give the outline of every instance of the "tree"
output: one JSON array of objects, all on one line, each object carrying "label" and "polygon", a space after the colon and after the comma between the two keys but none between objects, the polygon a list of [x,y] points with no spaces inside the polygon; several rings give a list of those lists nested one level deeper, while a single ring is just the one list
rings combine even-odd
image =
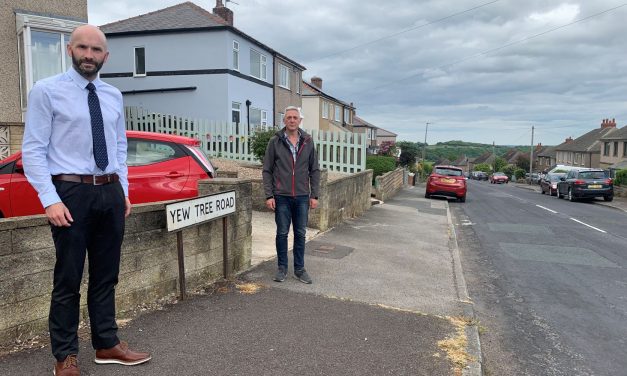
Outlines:
[{"label": "tree", "polygon": [[396,147],[401,148],[401,153],[399,159],[399,164],[404,167],[408,167],[415,170],[416,158],[419,154],[419,150],[415,143],[404,141],[396,143]]},{"label": "tree", "polygon": [[507,165],[509,166],[504,167],[502,171],[511,179],[509,180],[513,180],[514,174],[516,167],[512,165]]},{"label": "tree", "polygon": [[475,164],[474,170],[477,171],[481,171],[489,174],[490,173],[492,172],[492,167],[490,164],[486,163],[481,163],[476,165]]},{"label": "tree", "polygon": [[504,159],[500,157],[496,157],[494,163],[494,171],[497,172],[503,171],[503,170],[507,165],[507,163]]},{"label": "tree", "polygon": [[266,149],[270,139],[276,132],[276,130],[270,129],[271,130],[261,131],[255,132],[251,139],[251,146],[252,152],[255,157],[258,161],[263,162],[263,157],[264,159]]},{"label": "tree", "polygon": [[379,155],[388,156],[392,156],[396,157],[396,148],[394,142],[390,141],[383,141],[380,146],[379,149]]},{"label": "tree", "polygon": [[517,158],[516,162],[516,166],[526,171],[529,171],[530,163],[529,157],[525,156],[521,156]]}]

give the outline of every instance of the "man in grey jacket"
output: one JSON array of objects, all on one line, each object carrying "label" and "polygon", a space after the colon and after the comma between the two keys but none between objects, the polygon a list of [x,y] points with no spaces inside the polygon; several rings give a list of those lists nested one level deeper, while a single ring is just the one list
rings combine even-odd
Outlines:
[{"label": "man in grey jacket", "polygon": [[290,224],[293,226],[294,238],[293,252],[294,256],[294,276],[304,283],[311,284],[312,280],[304,268],[305,237],[309,208],[315,209],[318,204],[320,173],[317,155],[312,137],[299,128],[302,118],[300,108],[291,106],[285,109],[283,122],[285,127],[278,131],[269,141],[264,158],[263,169],[263,181],[267,207],[275,212],[275,221],[277,225],[276,244],[278,268],[274,280],[282,283],[286,278],[288,266],[287,242]]}]

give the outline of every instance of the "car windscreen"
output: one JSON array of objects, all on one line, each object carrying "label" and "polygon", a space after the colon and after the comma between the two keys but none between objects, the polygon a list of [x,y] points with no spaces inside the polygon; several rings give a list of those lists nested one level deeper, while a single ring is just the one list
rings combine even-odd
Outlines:
[{"label": "car windscreen", "polygon": [[549,174],[548,176],[548,180],[552,182],[555,182],[560,180],[560,178],[565,176],[565,174]]},{"label": "car windscreen", "polygon": [[583,179],[603,179],[607,176],[606,175],[604,171],[580,171],[578,175],[578,178]]},{"label": "car windscreen", "polygon": [[462,172],[461,170],[445,168],[435,168],[434,171],[434,173],[441,175],[450,176],[462,176]]}]

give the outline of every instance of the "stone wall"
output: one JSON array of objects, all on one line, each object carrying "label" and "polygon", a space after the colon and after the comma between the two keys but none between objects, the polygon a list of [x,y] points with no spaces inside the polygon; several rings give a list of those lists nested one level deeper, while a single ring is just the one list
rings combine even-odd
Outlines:
[{"label": "stone wall", "polygon": [[[55,253],[48,224],[43,216],[0,219],[0,345],[46,333]],[[176,233],[167,233],[164,204],[145,204],[135,206],[126,224],[126,234],[122,249],[119,282],[116,292],[116,308],[120,317],[140,305],[154,302],[167,295],[178,294],[178,267]],[[186,282],[188,289],[211,283],[223,276],[223,232],[222,219],[183,230]],[[252,227],[251,188],[250,180],[218,179],[200,182],[199,187],[200,195],[235,189],[237,205],[236,213],[228,217],[228,236],[229,272],[234,273],[248,269],[250,265],[252,246]],[[81,308],[81,319],[87,319],[86,298],[87,265],[82,287]]]},{"label": "stone wall", "polygon": [[374,193],[376,198],[382,201],[386,201],[389,198],[394,196],[402,187],[404,183],[404,168],[397,168],[397,169],[375,178]]}]

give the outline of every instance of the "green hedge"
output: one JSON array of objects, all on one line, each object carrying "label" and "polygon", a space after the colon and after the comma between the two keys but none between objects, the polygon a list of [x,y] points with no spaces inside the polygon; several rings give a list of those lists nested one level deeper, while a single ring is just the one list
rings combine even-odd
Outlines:
[{"label": "green hedge", "polygon": [[616,172],[616,175],[614,180],[614,184],[622,186],[627,186],[627,169],[621,169]]},{"label": "green hedge", "polygon": [[396,167],[396,157],[380,156],[366,156],[366,169],[373,169],[373,183],[375,177],[382,175],[390,171],[393,171]]}]

